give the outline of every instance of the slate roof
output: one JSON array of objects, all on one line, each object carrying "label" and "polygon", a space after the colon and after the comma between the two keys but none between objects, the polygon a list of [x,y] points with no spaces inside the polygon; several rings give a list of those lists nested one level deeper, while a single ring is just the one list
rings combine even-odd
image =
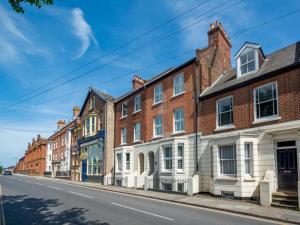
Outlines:
[{"label": "slate roof", "polygon": [[208,97],[224,91],[230,90],[256,80],[257,79],[261,79],[268,75],[272,74],[272,73],[290,66],[296,65],[300,65],[300,41],[299,41],[289,46],[276,51],[268,55],[266,55],[266,59],[260,68],[254,73],[237,78],[237,72],[236,68],[221,75],[221,76],[212,86],[207,89],[200,95],[200,99],[204,99]]}]

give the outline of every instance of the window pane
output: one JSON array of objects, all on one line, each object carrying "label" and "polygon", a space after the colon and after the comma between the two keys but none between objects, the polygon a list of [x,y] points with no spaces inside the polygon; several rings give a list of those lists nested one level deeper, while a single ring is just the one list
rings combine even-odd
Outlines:
[{"label": "window pane", "polygon": [[246,63],[247,62],[247,58],[246,54],[243,54],[240,58],[241,65]]},{"label": "window pane", "polygon": [[219,126],[229,125],[232,124],[232,111],[228,111],[230,112],[223,113],[219,115]]},{"label": "window pane", "polygon": [[249,51],[247,55],[248,57],[248,62],[252,60],[254,60],[254,50],[250,50],[252,51]]},{"label": "window pane", "polygon": [[219,109],[219,113],[228,111],[232,109],[232,99],[233,98],[229,97],[218,101]]},{"label": "window pane", "polygon": [[273,94],[272,85],[268,85],[270,86],[263,87],[258,89],[259,93],[259,97],[258,102],[262,102],[273,99]]},{"label": "window pane", "polygon": [[267,101],[269,102],[261,103],[259,106],[260,113],[259,118],[264,117],[275,115],[274,108],[274,106],[273,101]]},{"label": "window pane", "polygon": [[255,61],[252,61],[248,63],[248,72],[254,71],[255,69]]}]

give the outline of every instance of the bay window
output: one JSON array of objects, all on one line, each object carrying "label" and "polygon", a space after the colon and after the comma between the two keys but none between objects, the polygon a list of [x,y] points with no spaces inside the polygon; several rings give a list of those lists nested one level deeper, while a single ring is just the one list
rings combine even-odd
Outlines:
[{"label": "bay window", "polygon": [[223,146],[219,146],[219,154],[220,170],[220,174],[225,175],[235,175],[237,174],[236,161],[236,146],[234,145],[225,145]]},{"label": "bay window", "polygon": [[116,154],[117,158],[117,171],[122,171],[122,153],[118,153]]},{"label": "bay window", "polygon": [[182,144],[178,144],[177,149],[178,150],[177,155],[177,169],[179,170],[183,170],[184,162],[184,145]]},{"label": "bay window", "polygon": [[130,169],[130,153],[126,153],[126,170],[129,171]]},{"label": "bay window", "polygon": [[252,171],[252,159],[251,161],[252,155],[252,151],[253,147],[252,143],[245,143],[244,145],[244,149],[245,153],[244,151],[245,168],[245,174],[250,175],[251,175]]},{"label": "bay window", "polygon": [[255,114],[257,119],[265,118],[269,117],[273,117],[278,115],[278,107],[277,86],[277,82],[273,82],[257,88],[256,88],[254,92],[255,92],[255,106],[256,110]]},{"label": "bay window", "polygon": [[233,123],[233,100],[232,96],[221,99],[220,98],[217,102],[217,113],[218,117],[217,118],[219,127],[224,126],[232,125]]},{"label": "bay window", "polygon": [[169,147],[165,147],[164,150],[164,169],[167,170],[172,170],[172,148],[170,145]]},{"label": "bay window", "polygon": [[84,119],[84,130],[85,136],[88,135],[94,135],[96,132],[96,116],[94,115],[90,116],[89,116]]}]

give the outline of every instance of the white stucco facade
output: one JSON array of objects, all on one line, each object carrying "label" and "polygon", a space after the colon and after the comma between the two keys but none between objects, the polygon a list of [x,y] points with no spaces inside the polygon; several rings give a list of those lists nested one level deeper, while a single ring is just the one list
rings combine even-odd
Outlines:
[{"label": "white stucco facade", "polygon": [[[147,143],[128,146],[121,146],[115,149],[116,175],[115,179],[117,185],[122,185],[122,186],[139,188],[165,190],[172,191],[187,192],[189,179],[193,179],[196,164],[195,159],[195,135],[187,135],[185,136],[181,136],[162,139]],[[166,163],[166,156],[164,152],[167,147],[172,152],[167,159],[170,159]],[[178,155],[178,150],[179,146],[183,147],[183,154]],[[121,158],[122,163],[118,162]],[[168,166],[164,165],[168,163]]]},{"label": "white stucco facade", "polygon": [[[299,163],[300,161],[300,120],[278,124],[263,126],[260,127],[205,136],[200,136],[199,141],[198,155],[199,159],[199,188],[200,192],[208,192],[218,196],[230,195],[236,198],[260,198],[260,182],[263,181],[267,172],[271,172],[274,177],[270,181],[271,192],[275,192],[279,189],[278,180],[277,155],[278,145],[280,143],[291,141],[291,145],[282,149],[296,149],[297,153],[297,161],[298,179],[299,181],[300,167]],[[219,150],[220,146],[227,146],[230,145],[235,145],[236,151],[236,174],[232,175],[225,175],[221,173],[220,153]],[[245,143],[251,143],[252,145],[250,164],[251,170],[250,174],[246,174],[245,147]]]}]

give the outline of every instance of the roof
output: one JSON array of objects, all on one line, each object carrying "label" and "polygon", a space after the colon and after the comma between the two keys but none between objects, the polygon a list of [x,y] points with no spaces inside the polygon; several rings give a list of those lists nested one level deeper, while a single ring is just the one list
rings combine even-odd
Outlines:
[{"label": "roof", "polygon": [[232,89],[237,88],[260,79],[263,79],[275,73],[293,66],[300,66],[300,41],[299,41],[289,46],[276,51],[266,56],[266,59],[260,68],[255,72],[251,74],[237,78],[237,72],[236,68],[223,74],[212,86],[207,89],[200,95],[200,99],[204,99],[209,97]]},{"label": "roof", "polygon": [[97,96],[104,101],[114,101],[114,98],[110,95],[101,91],[98,90],[92,87],[90,87],[83,104],[80,111],[79,116],[79,117],[81,116],[88,99],[91,92],[95,93],[96,97]]},{"label": "roof", "polygon": [[121,101],[121,100],[138,92],[143,89],[143,88],[153,84],[154,83],[164,78],[172,73],[174,73],[186,66],[194,62],[195,62],[196,58],[197,57],[193,57],[193,58],[174,68],[175,67],[172,67],[161,73],[157,75],[156,75],[146,82],[145,83],[143,86],[135,90],[130,91],[122,95],[115,100],[115,102]]}]

